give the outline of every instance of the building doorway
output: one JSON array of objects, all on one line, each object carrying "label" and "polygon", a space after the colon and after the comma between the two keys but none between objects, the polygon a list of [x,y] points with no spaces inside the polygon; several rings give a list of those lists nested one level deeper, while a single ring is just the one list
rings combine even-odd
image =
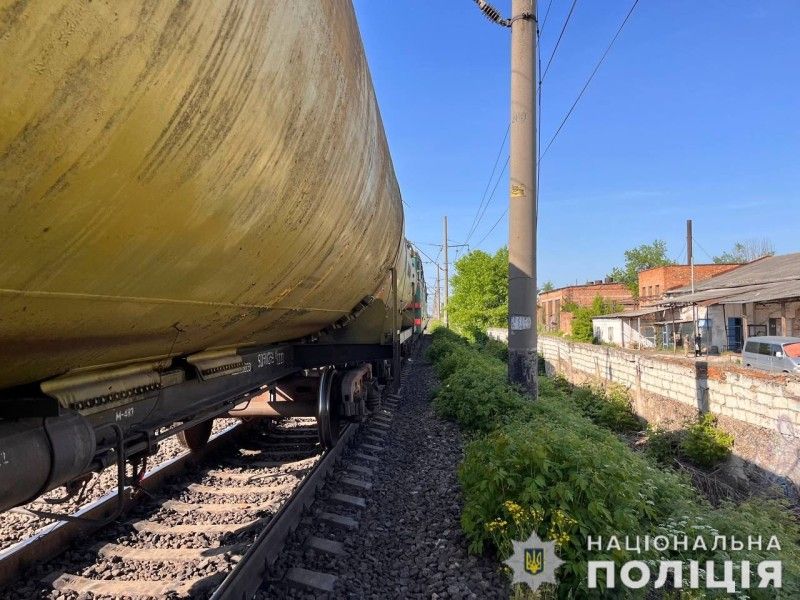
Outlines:
[{"label": "building doorway", "polygon": [[781,332],[780,319],[776,318],[768,318],[768,335],[773,336],[777,336],[782,334]]},{"label": "building doorway", "polygon": [[742,318],[738,317],[729,317],[727,320],[727,338],[726,342],[728,351],[735,352],[740,352],[742,349],[743,339],[742,322]]}]

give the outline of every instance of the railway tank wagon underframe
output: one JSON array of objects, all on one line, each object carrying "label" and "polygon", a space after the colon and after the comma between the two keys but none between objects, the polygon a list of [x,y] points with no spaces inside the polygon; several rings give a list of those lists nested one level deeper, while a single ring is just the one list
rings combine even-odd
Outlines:
[{"label": "railway tank wagon underframe", "polygon": [[425,290],[421,259],[404,238],[402,203],[352,6],[346,2],[81,3],[39,0],[20,5],[0,0],[0,54],[0,228],[0,509],[6,509],[109,465],[147,456],[163,436],[180,433],[189,447],[203,445],[214,416],[317,415],[323,443],[334,444],[339,419],[357,419],[373,408],[396,371],[401,354],[424,328]]}]

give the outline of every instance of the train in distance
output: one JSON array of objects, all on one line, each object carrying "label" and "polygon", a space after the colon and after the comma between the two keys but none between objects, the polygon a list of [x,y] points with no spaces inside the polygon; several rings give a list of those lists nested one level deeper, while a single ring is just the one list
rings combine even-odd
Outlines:
[{"label": "train in distance", "polygon": [[207,442],[214,417],[272,418],[288,415],[316,415],[321,443],[334,445],[343,421],[362,418],[375,408],[397,374],[401,356],[424,328],[426,291],[421,258],[405,238],[403,206],[352,5],[348,2],[83,2],[38,0],[17,4],[5,0],[0,41],[0,345],[0,510],[23,504],[61,485],[71,494],[93,473],[112,465],[140,468],[162,438],[174,434],[195,451]]}]

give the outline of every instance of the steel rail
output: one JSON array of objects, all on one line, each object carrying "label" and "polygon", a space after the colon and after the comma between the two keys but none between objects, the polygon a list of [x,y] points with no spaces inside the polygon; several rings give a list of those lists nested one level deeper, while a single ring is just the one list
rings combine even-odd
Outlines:
[{"label": "steel rail", "polygon": [[[62,553],[77,536],[91,533],[108,524],[105,520],[117,511],[119,500],[117,491],[111,491],[102,497],[86,505],[71,515],[75,519],[48,524],[36,531],[31,537],[13,544],[0,552],[0,587],[10,584],[27,568],[47,561]],[[245,428],[243,424],[238,423],[226,428],[211,437],[206,447],[197,453],[185,452],[156,466],[145,474],[137,486],[149,492],[155,491],[159,487],[169,478],[183,472],[190,463],[202,459],[215,452],[231,441]],[[131,493],[134,489],[126,486],[126,492],[121,504],[124,511],[127,511],[139,500]]]},{"label": "steel rail", "polygon": [[270,521],[258,536],[246,553],[215,591],[210,600],[250,600],[265,580],[269,569],[274,563],[282,551],[287,537],[298,526],[304,510],[313,503],[317,490],[324,484],[327,477],[333,470],[343,451],[359,429],[359,424],[352,423],[345,428],[335,446],[326,452]]}]

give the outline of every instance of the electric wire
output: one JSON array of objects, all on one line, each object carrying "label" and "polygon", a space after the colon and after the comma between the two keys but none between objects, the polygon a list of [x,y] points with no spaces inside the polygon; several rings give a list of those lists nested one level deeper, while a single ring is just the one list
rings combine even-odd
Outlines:
[{"label": "electric wire", "polygon": [[498,163],[510,131],[510,123],[506,130],[498,152],[489,178],[471,226],[464,243],[466,244],[475,232],[480,222],[481,211],[486,209],[483,206],[486,196],[495,174]]},{"label": "electric wire", "polygon": [[508,208],[506,208],[497,220],[481,239],[476,246],[480,246],[485,240],[492,232],[500,222],[506,215],[508,212]]},{"label": "electric wire", "polygon": [[[493,198],[499,184],[507,168],[509,163],[510,157],[508,157],[496,181],[494,186],[481,215],[480,220],[482,220],[488,207],[490,203]],[[480,242],[474,246],[476,247],[479,246]],[[482,242],[486,236],[480,241]]]},{"label": "electric wire", "polygon": [[699,247],[713,263],[714,259],[711,254],[706,251],[704,247],[700,244],[696,238],[696,236],[692,236],[692,242]]},{"label": "electric wire", "polygon": [[569,118],[600,67],[616,41],[625,25],[628,21],[634,10],[638,4],[639,0],[634,0],[633,4],[610,42],[578,95],[545,148],[538,160],[542,160],[563,128]]},{"label": "electric wire", "polygon": [[[543,31],[549,16],[551,7],[552,7],[553,1],[554,0],[550,0],[548,4],[542,24],[541,23],[540,31]],[[537,4],[537,8],[538,10],[538,6]],[[537,21],[538,23],[538,19],[537,17]]]},{"label": "electric wire", "polygon": [[[541,119],[541,94],[542,78],[538,82],[539,92],[537,95],[537,100],[539,107],[537,111],[537,132],[539,140],[537,144],[537,150],[540,146],[541,142],[541,129],[540,125]],[[494,230],[500,222],[509,212],[507,207],[496,221],[476,245],[476,247],[480,246]],[[539,190],[539,169],[537,168],[535,173],[536,179],[536,198],[535,198],[537,214],[538,214]],[[511,158],[507,159],[503,169],[500,174],[489,199],[486,206],[488,207],[489,202],[493,196],[499,182]],[[541,73],[541,57],[537,55],[538,65],[538,72]],[[551,1],[543,21],[546,22],[552,0]],[[540,31],[537,27],[537,47],[540,37]],[[573,9],[575,3],[573,1]],[[538,227],[538,221],[536,226]]]},{"label": "electric wire", "polygon": [[426,253],[417,245],[412,242],[412,246],[419,252],[435,264],[439,265],[439,263]]},{"label": "electric wire", "polygon": [[[535,211],[534,230],[535,240],[538,240],[538,225],[539,205],[540,183],[539,153],[541,150],[541,133],[542,97],[541,60],[541,54],[538,50],[541,46],[541,29],[537,27],[536,34],[536,38],[537,74],[539,74],[537,89],[537,112],[536,116],[537,136],[536,146],[537,158],[536,168],[534,172],[535,178]],[[553,0],[551,0],[544,18],[545,24]]]},{"label": "electric wire", "polygon": [[509,163],[510,157],[507,157],[503,167],[497,179],[490,195],[487,201],[479,218],[479,222],[482,220],[494,196],[498,186],[507,168]]},{"label": "electric wire", "polygon": [[541,77],[542,82],[545,78],[561,42],[568,24],[570,21],[578,0],[573,0],[566,18],[560,32],[543,74]]}]

